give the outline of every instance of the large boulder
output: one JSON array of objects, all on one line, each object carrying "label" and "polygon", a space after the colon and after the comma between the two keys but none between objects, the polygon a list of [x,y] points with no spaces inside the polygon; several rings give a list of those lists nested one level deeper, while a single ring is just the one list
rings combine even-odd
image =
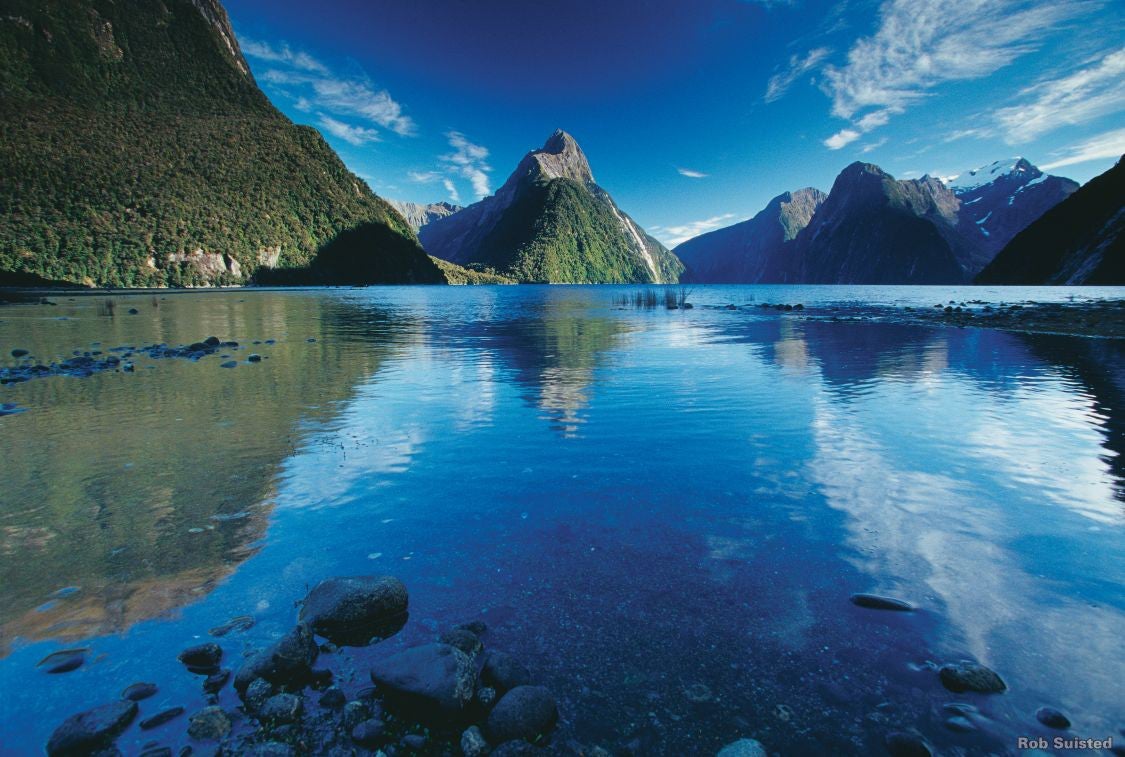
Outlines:
[{"label": "large boulder", "polygon": [[487,655],[481,674],[482,680],[502,693],[516,687],[526,685],[531,682],[531,675],[526,667],[512,656],[503,652],[492,650]]},{"label": "large boulder", "polygon": [[545,687],[524,685],[513,688],[499,700],[489,715],[486,725],[486,731],[491,741],[498,742],[520,739],[531,741],[551,730],[557,721],[558,713],[555,699]]},{"label": "large boulder", "polygon": [[280,686],[299,687],[308,681],[311,675],[311,666],[315,661],[319,651],[312,634],[308,628],[303,625],[298,625],[270,647],[248,658],[236,675],[234,683],[235,688],[241,695],[253,681],[258,678]]},{"label": "large boulder", "polygon": [[70,717],[55,729],[49,740],[47,747],[47,755],[84,755],[110,746],[116,737],[132,722],[138,711],[138,703],[128,700],[122,700],[103,705]]},{"label": "large boulder", "polygon": [[405,585],[395,577],[355,576],[326,579],[312,589],[305,599],[299,617],[300,622],[306,624],[316,633],[339,645],[363,646],[375,639],[385,638],[399,631],[407,620],[408,596]]},{"label": "large boulder", "polygon": [[405,650],[376,661],[371,670],[371,677],[374,683],[385,692],[389,700],[425,718],[438,718],[460,714],[472,699],[475,690],[476,672],[469,657],[462,651],[448,644],[432,643]]}]

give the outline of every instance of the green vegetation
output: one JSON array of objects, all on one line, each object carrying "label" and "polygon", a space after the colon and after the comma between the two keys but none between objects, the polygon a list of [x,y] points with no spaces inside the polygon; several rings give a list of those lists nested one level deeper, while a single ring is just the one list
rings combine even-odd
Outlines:
[{"label": "green vegetation", "polygon": [[[569,179],[560,178],[534,183],[525,188],[481,246],[480,256],[484,263],[506,276],[526,282],[625,283],[651,280],[652,274],[632,248],[608,202],[599,199],[580,183]],[[677,281],[683,265],[650,237],[645,242],[653,256],[661,281]]]},{"label": "green vegetation", "polygon": [[413,232],[399,214],[348,170],[314,128],[293,125],[271,105],[250,77],[220,5],[200,0],[212,20],[188,0],[156,2],[95,0],[8,0],[0,26],[0,271],[88,285],[133,286],[182,286],[242,283],[269,269],[293,269],[288,280],[315,269],[314,257],[343,233],[352,235],[336,247],[332,270],[358,273],[358,284],[379,281],[441,282],[444,277],[419,247]]},{"label": "green vegetation", "polygon": [[441,271],[449,284],[460,285],[507,284],[517,283],[514,279],[503,276],[490,269],[485,269],[475,264],[464,267],[430,255],[432,261]]}]

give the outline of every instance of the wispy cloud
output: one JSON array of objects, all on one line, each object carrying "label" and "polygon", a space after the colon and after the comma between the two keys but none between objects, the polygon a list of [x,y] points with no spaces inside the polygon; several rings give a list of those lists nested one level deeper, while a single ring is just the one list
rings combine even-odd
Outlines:
[{"label": "wispy cloud", "polygon": [[863,145],[860,151],[865,154],[872,152],[887,143],[888,139],[885,137],[880,139]]},{"label": "wispy cloud", "polygon": [[357,147],[370,142],[375,142],[380,140],[379,134],[375,129],[347,124],[324,114],[319,114],[319,123],[322,129],[335,136]]},{"label": "wispy cloud", "polygon": [[998,110],[995,117],[1005,141],[1011,144],[1027,142],[1064,125],[1082,124],[1104,115],[1125,110],[1125,47],[1108,53],[1095,63],[1062,77],[1039,82],[1022,90],[1020,96],[1027,98],[1025,102]]},{"label": "wispy cloud", "polygon": [[831,150],[838,150],[860,138],[861,133],[853,129],[844,129],[824,140],[823,144]]},{"label": "wispy cloud", "polygon": [[832,114],[853,123],[824,142],[831,149],[839,149],[862,134],[886,124],[892,116],[899,115],[943,83],[985,77],[1038,48],[1044,38],[1063,21],[1094,7],[1088,0],[964,0],[952,8],[946,0],[885,0],[880,9],[878,28],[874,34],[854,42],[842,67],[824,66],[825,88],[832,98]]},{"label": "wispy cloud", "polygon": [[[376,126],[403,136],[416,134],[416,125],[390,93],[373,85],[365,75],[343,76],[332,71],[329,66],[305,52],[292,50],[286,43],[273,44],[240,36],[239,43],[245,55],[271,65],[258,78],[279,94],[292,100],[298,110],[321,113],[320,125],[325,131],[352,144],[362,144],[377,140],[380,136]],[[361,124],[347,123],[343,118],[357,119]]]},{"label": "wispy cloud", "polygon": [[795,82],[802,76],[818,67],[823,60],[830,54],[831,50],[825,47],[819,47],[811,50],[804,56],[792,55],[785,70],[776,74],[769,79],[764,97],[765,102],[772,102],[782,97]]},{"label": "wispy cloud", "polygon": [[1062,156],[1051,162],[1040,166],[1045,171],[1095,160],[1103,160],[1113,158],[1119,158],[1125,154],[1125,127],[1101,134],[1068,148]]},{"label": "wispy cloud", "polygon": [[736,216],[732,213],[726,213],[701,220],[689,222],[681,225],[666,226],[656,225],[649,227],[649,231],[666,245],[671,248],[699,235],[716,229],[729,224]]},{"label": "wispy cloud", "polygon": [[445,136],[452,152],[440,155],[438,169],[409,171],[408,176],[412,181],[420,183],[431,183],[440,181],[454,203],[460,203],[461,199],[454,180],[459,178],[468,180],[472,188],[473,194],[479,199],[490,194],[490,177],[491,167],[487,161],[489,154],[488,149],[472,142],[463,134],[457,131],[448,131]]},{"label": "wispy cloud", "polygon": [[682,167],[677,167],[676,169],[679,174],[686,177],[695,179],[706,178],[709,174],[695,170]]}]

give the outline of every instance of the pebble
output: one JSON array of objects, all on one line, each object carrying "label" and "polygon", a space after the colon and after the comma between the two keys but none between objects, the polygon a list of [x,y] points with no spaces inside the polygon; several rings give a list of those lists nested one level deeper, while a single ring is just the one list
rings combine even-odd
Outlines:
[{"label": "pebble", "polygon": [[248,362],[252,363],[256,363],[261,362],[262,358],[260,354],[252,353],[247,358]]},{"label": "pebble", "polygon": [[465,757],[485,757],[489,752],[489,744],[485,739],[479,727],[474,725],[465,730],[462,735],[460,741],[460,746]]},{"label": "pebble", "polygon": [[1068,717],[1058,710],[1050,707],[1041,707],[1036,713],[1036,717],[1039,722],[1050,728],[1061,730],[1065,730],[1071,727],[1071,722]]},{"label": "pebble", "polygon": [[906,612],[913,611],[913,606],[902,600],[894,598],[871,594],[857,593],[850,596],[850,601],[857,606],[872,609]]},{"label": "pebble", "polygon": [[138,682],[127,687],[122,693],[121,697],[124,699],[138,702],[148,698],[156,694],[158,689],[155,683]]},{"label": "pebble", "polygon": [[188,734],[191,738],[202,741],[213,740],[219,740],[226,736],[231,730],[231,721],[228,715],[218,706],[211,706],[203,709],[191,716],[188,730]]},{"label": "pebble", "polygon": [[999,675],[985,666],[972,661],[964,660],[958,663],[943,665],[939,671],[940,679],[945,688],[956,693],[971,691],[981,693],[998,693],[1007,689],[1006,685]]},{"label": "pebble", "polygon": [[363,721],[354,727],[351,732],[352,739],[361,746],[367,748],[373,748],[379,745],[385,741],[385,725],[383,721],[376,719],[369,719]]},{"label": "pebble", "polygon": [[557,706],[553,697],[545,687],[522,685],[512,689],[501,698],[489,714],[486,724],[486,730],[490,738],[498,743],[516,739],[534,740],[538,736],[551,730],[557,720],[558,715]]},{"label": "pebble", "polygon": [[88,648],[77,648],[56,651],[48,655],[39,662],[37,666],[44,668],[48,674],[59,674],[73,671],[85,663],[85,652],[89,652]]},{"label": "pebble", "polygon": [[148,718],[141,721],[139,725],[142,730],[150,730],[166,723],[180,716],[184,711],[184,707],[180,706],[176,706],[164,710]]},{"label": "pebble", "polygon": [[303,702],[300,696],[289,693],[281,693],[268,698],[259,709],[257,713],[259,720],[273,724],[282,723],[294,723],[299,721],[303,710]]}]

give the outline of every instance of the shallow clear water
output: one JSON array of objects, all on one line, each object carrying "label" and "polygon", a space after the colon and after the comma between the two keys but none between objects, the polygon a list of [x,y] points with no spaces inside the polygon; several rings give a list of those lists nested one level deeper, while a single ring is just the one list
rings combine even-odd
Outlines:
[{"label": "shallow clear water", "polygon": [[[411,591],[411,621],[388,645],[416,643],[457,622],[482,617],[491,627],[485,643],[520,656],[559,698],[562,718],[556,741],[634,747],[646,754],[706,754],[741,736],[755,737],[780,754],[876,752],[888,731],[916,729],[941,751],[1013,752],[1017,735],[1053,735],[1035,721],[1035,709],[1048,704],[1069,714],[1076,735],[1125,741],[1125,541],[1125,345],[1118,341],[877,323],[832,323],[789,313],[720,307],[765,302],[917,304],[974,299],[1014,301],[1122,296],[1122,290],[759,286],[694,288],[692,311],[636,310],[613,306],[628,287],[438,287],[197,293],[119,297],[112,317],[94,296],[0,307],[0,362],[17,346],[43,360],[129,344],[193,342],[211,334],[241,342],[229,370],[218,355],[198,361],[137,359],[136,372],[39,379],[0,387],[0,400],[23,410],[0,420],[0,752],[36,753],[65,716],[112,699],[134,680],[156,680],[162,691],[142,705],[142,717],[168,705],[203,706],[198,679],[182,670],[175,653],[233,616],[253,615],[256,626],[221,639],[229,661],[294,624],[294,602],[323,577],[362,573],[397,574]],[[964,658],[978,659],[1001,673],[1010,690],[1000,696],[952,695],[941,687],[933,665]],[[325,657],[349,693],[366,685],[363,648]],[[35,665],[52,650],[89,646],[88,663],[71,673],[48,675]],[[117,742],[128,753],[152,738],[174,746],[187,743],[182,719],[142,735],[135,725]],[[915,602],[916,614],[884,613],[853,607],[847,597],[865,590]],[[949,701],[979,707],[974,734],[954,733],[943,726]]]}]

